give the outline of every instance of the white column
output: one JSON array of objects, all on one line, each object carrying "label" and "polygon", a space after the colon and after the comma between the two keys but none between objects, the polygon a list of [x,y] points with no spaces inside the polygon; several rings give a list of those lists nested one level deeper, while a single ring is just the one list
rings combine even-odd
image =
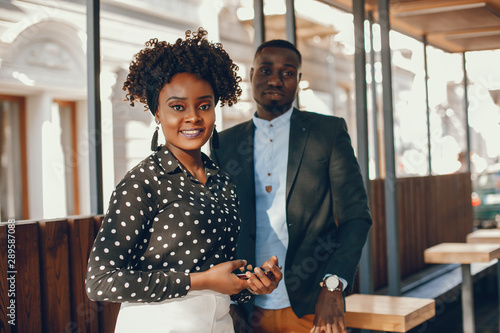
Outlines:
[{"label": "white column", "polygon": [[101,124],[102,152],[103,202],[103,213],[107,212],[109,199],[115,187],[114,165],[113,132],[113,108],[112,101],[113,91],[112,87],[116,84],[116,74],[108,71],[103,70],[101,73],[101,82],[104,82],[101,86]]},{"label": "white column", "polygon": [[26,125],[27,129],[28,177],[28,193],[30,208],[30,217],[33,219],[43,219],[59,217],[63,217],[67,215],[66,209],[65,162],[63,157],[60,137],[61,130],[58,110],[53,108],[53,99],[50,94],[44,93],[39,95],[33,96],[27,98],[27,110]]},{"label": "white column", "polygon": [[28,188],[29,212],[30,219],[43,219],[43,171],[41,162],[42,160],[42,147],[43,143],[42,136],[42,124],[49,118],[50,106],[46,95],[29,96],[26,100],[26,131],[27,153],[27,166]]},{"label": "white column", "polygon": [[89,184],[90,180],[89,171],[89,146],[88,131],[87,100],[76,103],[76,110],[77,138],[76,148],[78,172],[79,196],[80,215],[86,215],[90,214],[90,188]]}]

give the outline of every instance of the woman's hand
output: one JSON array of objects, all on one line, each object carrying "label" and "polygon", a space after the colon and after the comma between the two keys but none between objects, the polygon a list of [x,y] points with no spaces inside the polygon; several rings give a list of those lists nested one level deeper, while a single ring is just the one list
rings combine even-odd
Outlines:
[{"label": "woman's hand", "polygon": [[245,266],[247,262],[244,260],[234,260],[219,264],[204,272],[190,274],[191,284],[191,290],[210,289],[228,295],[238,294],[242,290],[248,287],[247,281],[239,278],[235,274],[231,273],[235,270]]},{"label": "woman's hand", "polygon": [[[278,285],[282,278],[282,273],[278,265],[278,258],[275,256],[273,256],[263,264],[261,268],[257,267],[254,269],[254,274],[247,272],[246,274],[248,278],[247,280],[248,286],[254,293],[260,295],[264,294],[268,294],[278,287]],[[265,274],[262,269],[266,270],[269,275]]]},{"label": "woman's hand", "polygon": [[[247,271],[246,274],[247,279],[240,279],[232,272],[238,269],[245,271],[246,260],[238,260],[230,261],[219,264],[204,272],[190,274],[191,282],[191,290],[209,289],[230,295],[237,294],[242,290],[246,288],[252,290],[254,294],[269,294],[277,287],[282,278],[282,273],[278,266],[278,258],[273,256],[263,264],[261,268],[255,268],[253,273]],[[269,275],[266,275],[262,269],[266,270]],[[246,268],[251,270],[251,265]]]}]

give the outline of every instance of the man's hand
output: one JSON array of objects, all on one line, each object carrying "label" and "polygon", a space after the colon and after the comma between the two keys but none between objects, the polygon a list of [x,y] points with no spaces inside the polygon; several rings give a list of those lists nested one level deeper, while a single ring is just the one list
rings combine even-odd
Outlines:
[{"label": "man's hand", "polygon": [[346,328],[344,314],[344,302],[341,291],[334,291],[332,292],[323,287],[318,297],[315,308],[314,325],[310,332],[313,333],[347,333]]},{"label": "man's hand", "polygon": [[[282,278],[282,273],[278,265],[278,258],[275,256],[273,256],[263,264],[262,268],[256,267],[254,270],[254,275],[248,272],[246,273],[248,278],[247,282],[250,289],[254,292],[259,295],[268,294],[278,287],[278,285]],[[264,269],[273,275],[268,276],[264,273],[262,269]]]}]

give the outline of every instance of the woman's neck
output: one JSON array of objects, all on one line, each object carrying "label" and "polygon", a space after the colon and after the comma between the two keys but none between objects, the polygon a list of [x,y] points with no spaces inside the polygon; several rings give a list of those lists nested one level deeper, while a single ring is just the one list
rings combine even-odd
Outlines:
[{"label": "woman's neck", "polygon": [[167,146],[181,164],[197,179],[204,184],[206,183],[205,167],[203,162],[202,157],[201,149],[195,150],[184,150],[177,148],[171,147]]}]

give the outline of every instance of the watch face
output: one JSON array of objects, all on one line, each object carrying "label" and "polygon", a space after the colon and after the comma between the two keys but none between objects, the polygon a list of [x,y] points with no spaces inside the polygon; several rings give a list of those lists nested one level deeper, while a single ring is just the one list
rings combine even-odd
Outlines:
[{"label": "watch face", "polygon": [[334,276],[330,276],[325,280],[325,284],[328,290],[333,290],[337,288],[339,286],[340,282],[338,278]]}]

